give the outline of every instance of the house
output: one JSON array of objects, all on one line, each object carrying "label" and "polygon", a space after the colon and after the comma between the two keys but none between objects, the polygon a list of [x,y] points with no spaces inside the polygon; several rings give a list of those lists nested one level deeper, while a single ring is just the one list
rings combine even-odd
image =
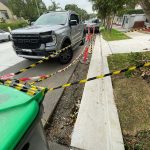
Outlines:
[{"label": "house", "polygon": [[134,14],[128,15],[130,14],[125,14],[123,17],[122,27],[127,29],[134,28],[141,28],[145,26],[146,18],[145,14]]},{"label": "house", "polygon": [[0,0],[0,22],[5,21],[9,21],[14,19],[14,17],[11,11],[8,7],[7,4],[7,0]]},{"label": "house", "polygon": [[123,16],[122,27],[127,29],[134,28],[142,28],[146,26],[147,27],[149,27],[150,25],[148,22],[148,21],[145,14],[144,13],[142,7],[140,5],[136,5],[135,8],[135,10],[133,10],[130,12],[128,13],[130,14],[126,14]]},{"label": "house", "polygon": [[122,25],[123,17],[115,16],[113,22],[113,24],[120,26]]}]

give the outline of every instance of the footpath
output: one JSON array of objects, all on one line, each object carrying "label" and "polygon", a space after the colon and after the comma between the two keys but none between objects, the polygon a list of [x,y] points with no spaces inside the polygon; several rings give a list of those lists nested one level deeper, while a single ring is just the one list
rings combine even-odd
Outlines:
[{"label": "footpath", "polygon": [[[95,80],[91,82],[86,82],[80,107],[79,112],[72,136],[71,146],[81,149],[90,150],[102,150],[100,149],[107,150],[124,150],[124,146],[123,141],[120,125],[117,111],[116,106],[114,100],[112,85],[111,78],[107,77],[99,80]],[[97,35],[93,52],[89,69],[87,78],[88,77],[92,77],[101,74],[110,72],[109,71],[107,60],[107,55],[111,54],[111,51],[109,46],[107,42],[103,40],[101,36]]]},{"label": "footpath", "polygon": [[[111,48],[113,54],[118,53],[125,53],[136,52],[140,52],[149,51],[150,49],[150,34],[140,33],[142,32],[138,32],[134,31],[136,32],[130,32],[124,33],[132,39],[121,40],[115,41],[109,41],[109,44]],[[120,27],[116,26],[113,26],[113,28],[119,31],[124,32],[125,32],[123,28],[119,26]]]}]

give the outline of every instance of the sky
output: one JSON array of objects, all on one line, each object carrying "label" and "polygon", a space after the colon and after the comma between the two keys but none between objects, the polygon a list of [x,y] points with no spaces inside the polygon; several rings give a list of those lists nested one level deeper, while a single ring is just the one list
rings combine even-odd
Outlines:
[{"label": "sky", "polygon": [[[90,2],[87,0],[55,0],[56,3],[60,3],[60,5],[63,9],[64,8],[66,4],[77,4],[79,8],[85,9],[88,13],[93,13],[92,9],[92,5],[91,2]],[[51,4],[51,0],[42,0],[45,2],[46,6],[52,5]]]}]

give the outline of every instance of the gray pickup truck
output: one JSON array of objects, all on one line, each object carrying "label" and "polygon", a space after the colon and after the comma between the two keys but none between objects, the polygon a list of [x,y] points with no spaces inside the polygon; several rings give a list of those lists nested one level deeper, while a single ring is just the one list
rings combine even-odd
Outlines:
[{"label": "gray pickup truck", "polygon": [[13,47],[17,55],[24,58],[29,59],[41,59],[44,57],[54,53],[63,48],[66,47],[71,44],[72,46],[66,50],[56,55],[50,55],[53,57],[57,57],[60,62],[60,63],[65,64],[71,61],[75,47],[81,45],[79,44],[84,44],[84,37],[85,35],[84,26],[79,19],[78,15],[74,12],[70,11],[60,11],[58,12],[51,12],[44,14],[37,19],[37,20],[32,26],[15,30],[13,30],[11,34],[12,34]]}]

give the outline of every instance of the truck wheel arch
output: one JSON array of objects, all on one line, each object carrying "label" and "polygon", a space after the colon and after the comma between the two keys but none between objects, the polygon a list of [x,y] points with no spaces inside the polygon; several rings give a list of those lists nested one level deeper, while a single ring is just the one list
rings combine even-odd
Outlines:
[{"label": "truck wheel arch", "polygon": [[64,48],[64,44],[65,46],[67,42],[68,45],[71,45],[71,41],[69,37],[65,37],[62,42],[61,47],[62,48]]}]

